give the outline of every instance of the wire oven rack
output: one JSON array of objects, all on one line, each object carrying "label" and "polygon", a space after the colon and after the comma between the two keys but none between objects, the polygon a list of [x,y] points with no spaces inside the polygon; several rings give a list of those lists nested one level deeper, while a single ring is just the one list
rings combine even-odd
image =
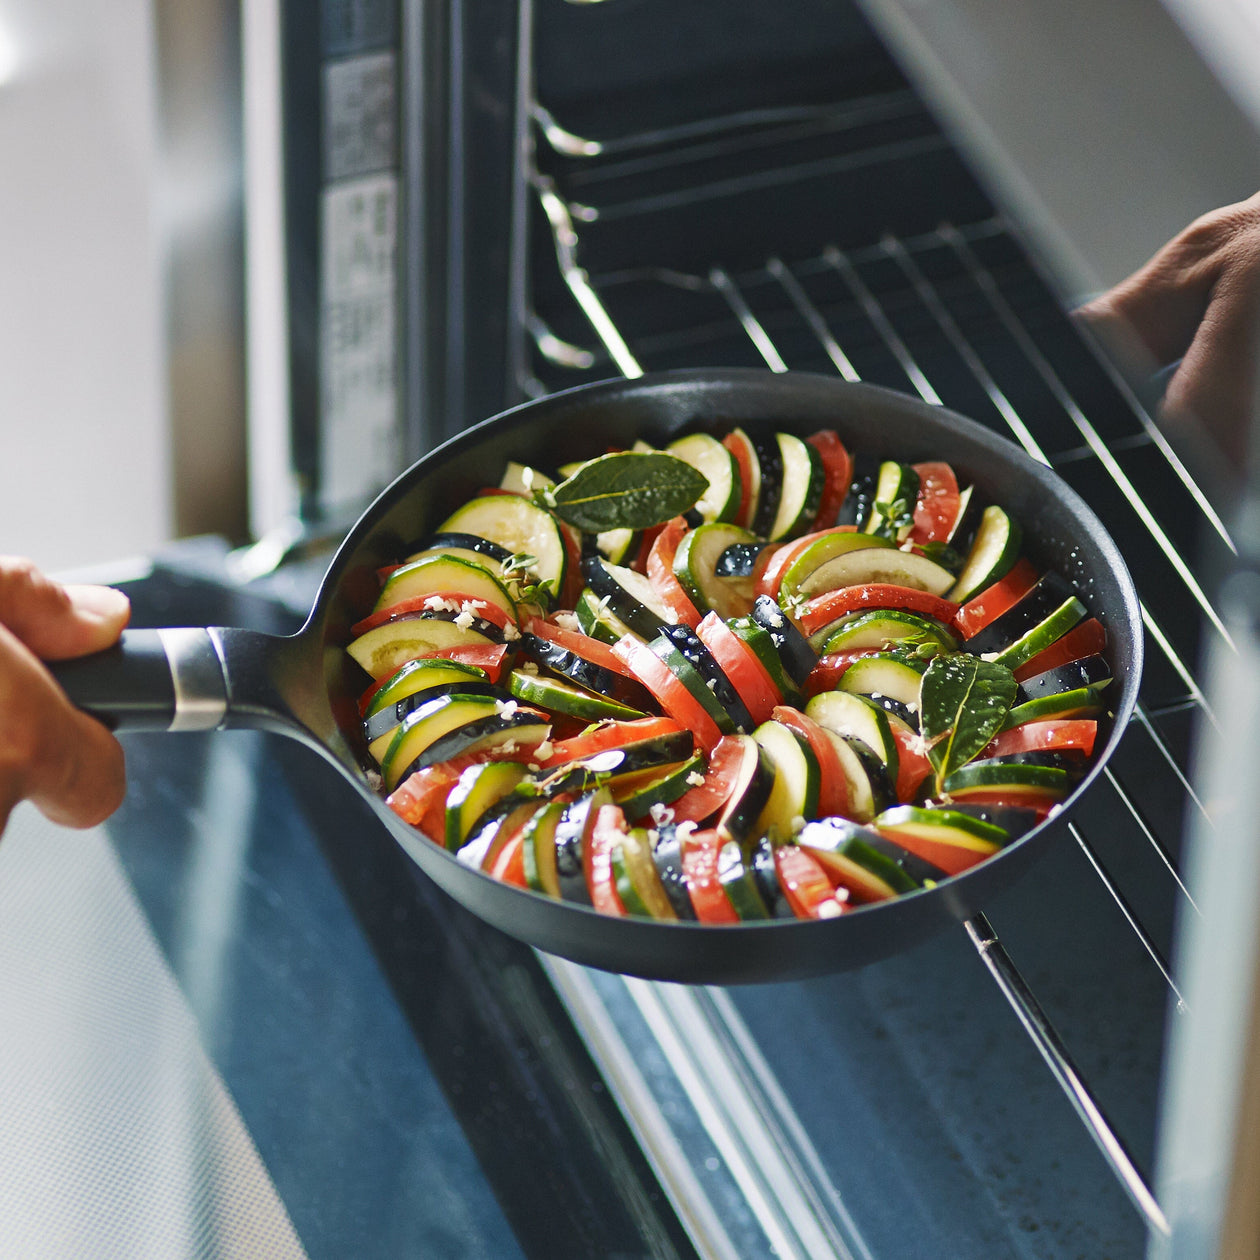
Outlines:
[{"label": "wire oven rack", "polygon": [[[819,370],[899,388],[972,416],[1014,440],[1080,492],[1121,544],[1141,596],[1147,663],[1137,710],[1119,752],[1068,833],[1154,974],[1173,1018],[1185,1008],[1169,963],[1175,917],[1198,912],[1177,868],[1186,811],[1203,812],[1189,770],[1195,725],[1215,721],[1198,674],[1209,636],[1228,642],[1228,631],[1199,574],[1220,572],[1234,550],[1227,528],[1142,404],[1094,350],[1030,260],[1010,225],[992,211],[913,232],[827,242],[799,257],[786,247],[687,269],[623,257],[592,274],[585,267],[586,236],[671,210],[728,213],[729,199],[759,185],[786,196],[818,166],[764,170],[731,184],[715,179],[601,207],[598,194],[618,185],[573,163],[616,154],[616,178],[709,160],[725,143],[749,151],[769,130],[802,125],[797,119],[725,119],[680,138],[705,152],[680,155],[655,135],[600,145],[565,131],[545,109],[534,107],[540,162],[527,172],[572,305],[564,306],[542,281],[522,322],[532,338],[532,372],[522,384],[532,393],[602,376],[681,366],[757,364],[774,371]],[[721,1064],[721,1071],[678,1082],[780,1255],[869,1254],[728,994],[598,977],[555,963],[552,972],[632,1115],[645,1083],[628,1048],[634,1038],[608,1012],[607,985],[623,984],[658,1045],[675,1047],[670,1062]],[[1143,1172],[1038,996],[984,914],[965,923],[966,935],[1148,1229],[1166,1234],[1167,1222]],[[832,162],[852,175],[876,163],[915,161],[946,143],[901,95],[864,107],[865,115],[914,120],[909,133],[864,150],[860,144]],[[658,1123],[643,1122],[643,1136],[680,1204],[694,1203],[693,1167]],[[732,1242],[713,1219],[691,1220],[692,1231],[720,1255]],[[1158,1009],[1146,1038],[1162,1036]],[[538,169],[559,153],[558,174]],[[739,1089],[723,1089],[713,1076],[727,1076]],[[854,117],[851,103],[833,131]]]}]

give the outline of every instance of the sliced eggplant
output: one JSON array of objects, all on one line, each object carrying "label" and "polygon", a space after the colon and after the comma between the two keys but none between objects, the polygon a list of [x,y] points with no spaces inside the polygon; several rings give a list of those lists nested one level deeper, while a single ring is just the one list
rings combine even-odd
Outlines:
[{"label": "sliced eggplant", "polygon": [[1056,667],[1025,680],[1020,685],[1020,695],[1029,701],[1086,688],[1100,692],[1112,681],[1112,668],[1102,655],[1094,655]]},{"label": "sliced eggplant", "polygon": [[818,655],[790,618],[775,600],[765,595],[756,597],[751,614],[752,619],[766,630],[775,646],[787,675],[799,688],[817,665]]},{"label": "sliced eggplant", "polygon": [[642,685],[618,672],[598,664],[542,636],[527,632],[522,635],[517,646],[521,654],[550,672],[582,688],[599,693],[631,708],[644,708],[650,704],[650,696]]},{"label": "sliced eggplant", "polygon": [[731,793],[718,815],[715,825],[716,829],[723,837],[744,843],[753,838],[756,825],[774,786],[775,776],[774,766],[762,748],[751,735],[736,736],[740,742],[742,757],[733,781]]},{"label": "sliced eggplant", "polygon": [[583,561],[582,570],[588,586],[595,598],[631,630],[645,640],[652,640],[663,626],[676,623],[678,617],[661,599],[647,577],[631,569],[607,563],[596,556]]},{"label": "sliced eggplant", "polygon": [[775,859],[775,847],[767,836],[763,836],[756,843],[748,860],[757,886],[771,918],[780,919],[792,919],[797,917],[783,889]]},{"label": "sliced eggplant", "polygon": [[720,578],[748,578],[753,576],[759,556],[770,544],[764,541],[754,539],[744,531],[743,532],[751,541],[736,541],[727,545],[719,555],[714,567],[715,575]]},{"label": "sliced eggplant", "polygon": [[688,891],[682,860],[683,842],[676,829],[671,825],[660,827],[652,847],[652,857],[663,889],[678,919],[688,921],[695,921],[697,916]]},{"label": "sliced eggplant", "polygon": [[778,513],[783,484],[783,459],[775,434],[761,434],[750,437],[760,473],[760,485],[751,525],[752,532],[760,537],[769,538]]},{"label": "sliced eggplant", "polygon": [[663,628],[660,635],[668,640],[699,673],[706,687],[717,702],[728,714],[737,732],[750,733],[755,724],[744,702],[708,648],[691,628],[682,624]]},{"label": "sliced eggplant", "polygon": [[848,491],[837,516],[836,525],[851,525],[860,529],[869,518],[874,507],[881,460],[864,452],[854,455],[852,475]]},{"label": "sliced eggplant", "polygon": [[611,795],[604,789],[598,789],[584,794],[565,806],[555,826],[556,874],[561,899],[588,906],[592,904],[587,879],[585,856],[596,817],[601,807],[611,803]]},{"label": "sliced eggplant", "polygon": [[725,735],[737,733],[735,718],[717,699],[714,689],[709,686],[706,679],[663,630],[661,634],[652,640],[648,647],[663,662],[692,698],[704,710],[720,732]]}]

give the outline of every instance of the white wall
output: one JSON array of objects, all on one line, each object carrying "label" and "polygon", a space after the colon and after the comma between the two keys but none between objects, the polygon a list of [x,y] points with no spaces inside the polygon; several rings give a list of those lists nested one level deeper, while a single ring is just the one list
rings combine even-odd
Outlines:
[{"label": "white wall", "polygon": [[74,567],[146,552],[169,537],[171,519],[157,194],[156,85],[153,24],[148,0],[0,0],[0,551],[30,555],[47,568]]}]

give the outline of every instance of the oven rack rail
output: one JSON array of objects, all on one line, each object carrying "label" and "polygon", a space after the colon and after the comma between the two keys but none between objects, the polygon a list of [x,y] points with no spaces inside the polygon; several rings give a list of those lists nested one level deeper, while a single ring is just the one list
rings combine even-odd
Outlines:
[{"label": "oven rack rail", "polygon": [[[771,254],[759,276],[735,275],[716,265],[705,275],[686,275],[651,267],[593,279],[579,263],[580,240],[568,203],[548,177],[534,176],[536,195],[553,233],[561,275],[598,340],[597,351],[569,343],[535,321],[546,337],[536,343],[541,354],[569,368],[589,368],[605,357],[626,377],[638,377],[655,355],[689,341],[698,345],[729,330],[719,327],[634,341],[610,312],[618,285],[644,282],[716,296],[764,364],[773,371],[786,372],[791,364],[776,342],[780,330],[756,312],[748,290],[776,285],[799,326],[807,329],[833,369],[847,381],[862,379],[824,312],[810,297],[801,277],[826,271],[837,275],[901,367],[909,385],[929,404],[943,401],[878,295],[860,277],[863,262],[891,259],[945,341],[964,364],[1014,440],[1034,458],[1058,469],[1087,458],[1101,468],[1134,522],[1173,573],[1177,594],[1190,598],[1211,633],[1230,641],[1220,611],[1126,468],[1125,452],[1144,447],[1157,453],[1213,537],[1217,550],[1235,551],[1227,530],[1207,497],[1133,394],[1117,379],[1137,422],[1136,431],[1111,443],[1099,432],[975,250],[978,243],[1008,233],[1000,218],[962,226],[943,224],[933,233],[903,240],[891,235],[859,251],[829,246],[820,256],[790,265]],[[1169,1225],[1149,1186],[1038,999],[985,917],[979,914],[965,924],[968,937],[1120,1183],[1150,1229],[1166,1234]],[[949,302],[917,261],[925,251],[948,249],[1072,426],[1077,442],[1051,455],[950,312]],[[1140,699],[1131,726],[1140,728],[1191,806],[1204,812],[1192,785],[1185,750],[1175,750],[1159,727],[1167,716],[1189,714],[1215,720],[1195,670],[1199,646],[1175,642],[1142,591],[1142,614],[1148,640],[1178,683],[1177,694]],[[1175,1011],[1186,1009],[1163,948],[1146,926],[1088,834],[1089,822],[1069,824],[1070,834],[1168,988]],[[1197,914],[1170,847],[1147,821],[1136,797],[1110,766],[1104,780],[1149,847],[1149,858],[1172,882],[1178,898]]]}]

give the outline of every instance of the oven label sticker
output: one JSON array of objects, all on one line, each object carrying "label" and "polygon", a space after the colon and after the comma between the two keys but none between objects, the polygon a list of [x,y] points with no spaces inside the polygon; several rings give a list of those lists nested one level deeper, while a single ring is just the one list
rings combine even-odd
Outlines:
[{"label": "oven label sticker", "polygon": [[389,172],[344,182],[324,190],[321,202],[321,249],[322,257],[320,406],[323,420],[320,459],[320,499],[325,509],[361,504],[397,474],[400,456],[396,276],[398,176]]},{"label": "oven label sticker", "polygon": [[326,183],[397,167],[397,60],[391,51],[328,62],[323,68],[323,172]]}]

